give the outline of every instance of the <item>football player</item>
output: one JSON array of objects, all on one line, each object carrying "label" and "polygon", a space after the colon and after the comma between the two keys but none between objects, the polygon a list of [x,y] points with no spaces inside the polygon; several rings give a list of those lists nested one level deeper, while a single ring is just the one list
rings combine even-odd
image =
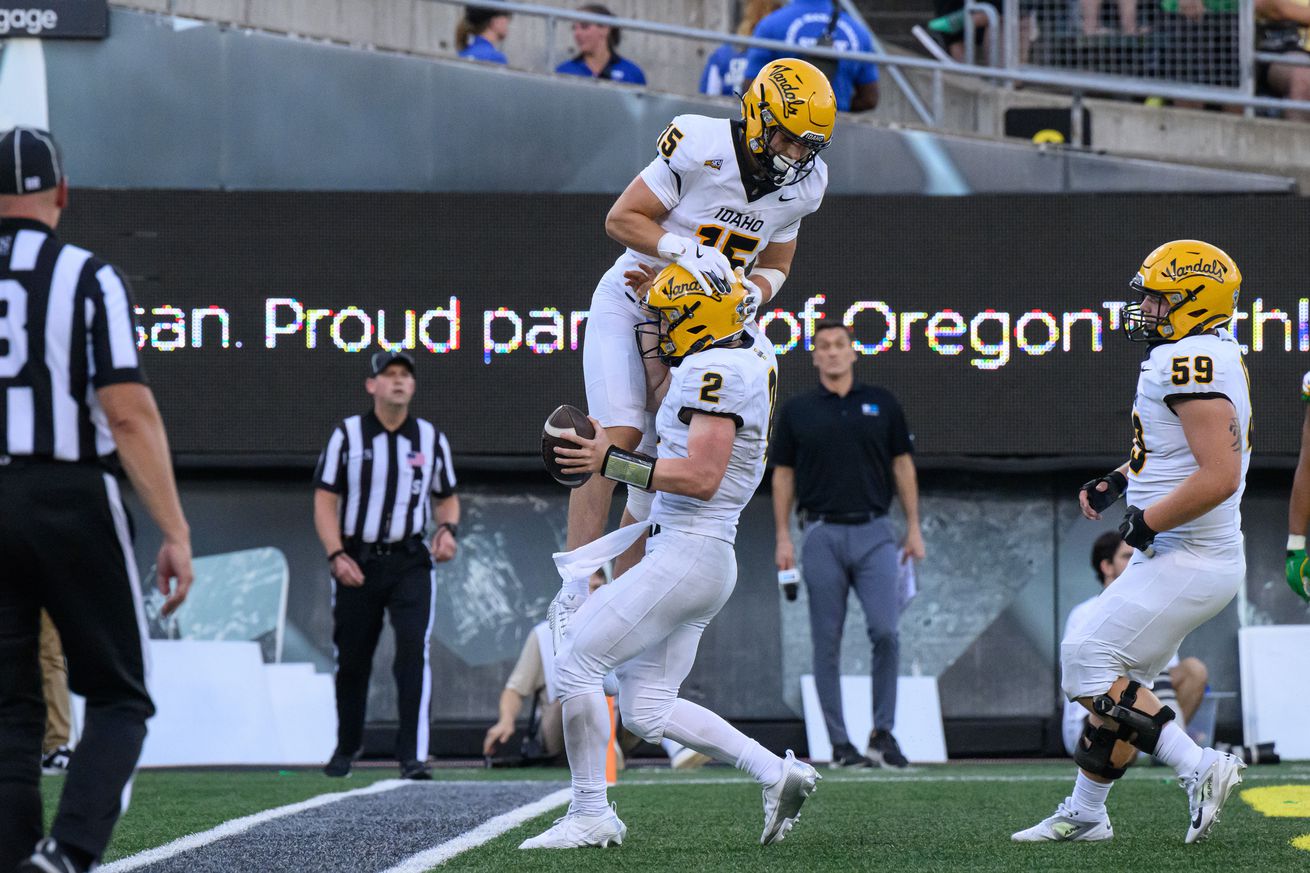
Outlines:
[{"label": "football player", "polygon": [[641,299],[655,319],[641,330],[655,342],[648,352],[676,365],[654,388],[662,400],[657,411],[658,457],[630,451],[614,443],[597,422],[595,439],[572,438],[580,447],[555,449],[565,473],[589,472],[655,494],[648,525],[626,526],[580,549],[555,556],[562,576],[575,577],[626,550],[644,528],[651,531],[644,557],[627,573],[593,593],[570,618],[556,661],[556,689],[562,703],[566,749],[572,774],[573,797],[568,813],[545,832],[522,843],[521,849],[619,845],[627,832],[606,797],[605,746],[610,724],[601,683],[608,672],[617,672],[619,706],[625,728],[654,744],[666,738],[745,771],[763,786],[765,826],[760,841],[765,845],[784,839],[819,778],[815,770],[788,753],[781,759],[704,707],[678,697],[679,687],[691,669],[702,633],[733,592],[738,570],[733,546],[740,514],[762,478],[776,381],[776,361],[771,342],[746,330],[746,289],[740,274],[726,282],[714,275],[704,284],[685,268],[673,264],[662,271]]},{"label": "football player", "polygon": [[[652,451],[653,425],[647,412],[647,378],[633,339],[633,327],[645,318],[631,290],[643,281],[642,267],[662,268],[673,261],[702,281],[712,277],[728,280],[737,266],[746,269],[747,316],[778,293],[791,267],[801,220],[819,207],[827,185],[827,168],[818,155],[831,142],[836,116],[834,91],[822,73],[806,61],[785,58],[765,66],[743,95],[740,121],[686,114],[675,117],[658,138],[656,158],[625,188],[606,217],[606,233],[628,248],[599,281],[591,302],[583,353],[588,412],[606,429],[608,441],[625,450]],[[574,549],[602,535],[615,483],[595,476],[570,494],[567,547]],[[645,520],[650,510],[650,495],[629,488],[626,522]],[[552,612],[576,610],[579,602],[567,598],[552,604]],[[628,566],[640,552],[628,555]]]},{"label": "football player", "polygon": [[1286,572],[1287,582],[1294,592],[1304,600],[1310,600],[1310,592],[1306,591],[1310,583],[1310,563],[1307,559],[1306,536],[1307,527],[1310,523],[1310,371],[1303,378],[1301,389],[1302,400],[1308,403],[1303,423],[1300,453],[1289,504],[1289,533],[1287,547]]},{"label": "football player", "polygon": [[1073,755],[1080,768],[1073,792],[1049,818],[1012,836],[1018,842],[1111,840],[1113,832],[1104,803],[1111,788],[1140,749],[1175,769],[1188,796],[1190,813],[1185,843],[1206,839],[1245,765],[1236,757],[1198,746],[1174,720],[1176,714],[1151,693],[1152,683],[1188,633],[1223,610],[1245,580],[1245,562],[1239,507],[1249,463],[1251,411],[1249,383],[1239,346],[1227,328],[1235,307],[1242,277],[1232,259],[1217,247],[1194,239],[1169,242],[1149,254],[1129,286],[1141,300],[1123,308],[1123,325],[1130,339],[1150,345],[1140,371],[1132,415],[1133,443],[1128,462],[1081,487],[1079,501],[1084,516],[1096,520],[1126,491],[1128,507],[1118,530],[1136,552],[1121,576],[1096,601],[1088,616],[1061,642],[1062,690],[1092,714]]}]

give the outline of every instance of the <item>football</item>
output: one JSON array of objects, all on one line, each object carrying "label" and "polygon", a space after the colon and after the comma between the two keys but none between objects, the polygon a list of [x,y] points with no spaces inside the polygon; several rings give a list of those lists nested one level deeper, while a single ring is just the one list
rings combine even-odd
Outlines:
[{"label": "football", "polygon": [[582,411],[568,404],[564,404],[555,409],[548,417],[543,427],[542,442],[542,458],[548,472],[558,482],[570,488],[579,487],[591,477],[592,473],[571,474],[563,472],[554,451],[556,447],[578,447],[568,437],[574,434],[590,439],[595,437],[595,429]]}]

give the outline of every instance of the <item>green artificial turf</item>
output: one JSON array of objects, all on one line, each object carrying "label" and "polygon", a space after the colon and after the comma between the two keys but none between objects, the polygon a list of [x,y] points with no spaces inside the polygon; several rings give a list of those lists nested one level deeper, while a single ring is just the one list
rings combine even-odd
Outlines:
[{"label": "green artificial turf", "polygon": [[[1292,847],[1292,839],[1310,833],[1310,809],[1287,803],[1307,817],[1265,817],[1236,795],[1227,806],[1211,842],[1185,847],[1187,799],[1165,768],[1136,768],[1112,790],[1108,803],[1116,837],[1111,843],[1013,845],[1008,835],[1043,819],[1071,789],[1073,767],[1060,761],[1025,764],[959,764],[918,768],[909,774],[828,772],[788,839],[772,847],[758,846],[762,817],[759,790],[730,769],[712,768],[683,774],[660,769],[629,769],[610,794],[630,832],[619,848],[523,853],[518,843],[545,828],[560,811],[541,816],[451,860],[443,869],[503,873],[507,870],[717,870],[848,871],[852,870],[961,871],[1214,870],[1267,872],[1310,869],[1310,852]],[[361,769],[347,782],[327,780],[316,772],[144,772],[138,776],[131,809],[120,823],[106,859],[121,857],[251,813],[327,793],[358,788],[396,774],[390,769]],[[1243,789],[1310,784],[1310,768],[1303,765],[1249,767]],[[565,770],[460,770],[438,771],[438,779],[567,779]],[[52,810],[59,781],[46,779],[47,810]]]}]

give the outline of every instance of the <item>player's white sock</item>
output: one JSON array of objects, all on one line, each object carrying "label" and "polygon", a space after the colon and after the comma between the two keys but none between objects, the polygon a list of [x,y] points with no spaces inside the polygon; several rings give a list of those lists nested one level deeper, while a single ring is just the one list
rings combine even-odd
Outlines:
[{"label": "player's white sock", "polygon": [[577,695],[564,701],[562,705],[562,716],[566,749],[572,777],[572,800],[569,811],[587,815],[601,815],[608,809],[606,793],[606,753],[610,735],[609,712],[602,692],[594,691]]},{"label": "player's white sock", "polygon": [[1203,754],[1203,749],[1190,738],[1185,731],[1171,720],[1163,728],[1154,753],[1155,757],[1173,768],[1180,777],[1190,775],[1200,762]]},{"label": "player's white sock", "polygon": [[666,737],[661,740],[660,745],[662,749],[670,759],[676,755],[685,747]]},{"label": "player's white sock", "polygon": [[762,785],[771,785],[781,778],[783,770],[782,760],[739,731],[718,715],[703,707],[679,698],[674,704],[664,732],[666,737],[710,756],[715,760],[733,765],[749,774]]},{"label": "player's white sock", "polygon": [[1114,783],[1101,784],[1094,781],[1080,770],[1078,774],[1072,795],[1072,803],[1074,810],[1086,814],[1092,818],[1100,818],[1105,812],[1105,802]]}]

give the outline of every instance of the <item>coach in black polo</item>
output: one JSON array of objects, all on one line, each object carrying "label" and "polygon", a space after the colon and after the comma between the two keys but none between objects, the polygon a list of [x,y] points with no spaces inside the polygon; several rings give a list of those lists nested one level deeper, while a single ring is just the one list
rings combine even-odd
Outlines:
[{"label": "coach in black polo", "polygon": [[[854,381],[855,352],[849,330],[839,322],[821,322],[815,330],[813,360],[821,378],[819,388],[785,402],[775,422],[770,460],[775,466],[772,482],[779,571],[796,567],[789,518],[794,496],[797,500],[803,533],[802,564],[810,612],[815,683],[833,749],[833,766],[907,766],[893,734],[899,662],[898,627],[900,612],[897,558],[923,559],[924,547],[919,525],[917,479],[912,457],[913,445],[901,407],[891,392]],[[839,654],[850,589],[860,599],[872,648],[873,726],[867,758],[859,754],[849,740],[842,715]],[[907,534],[899,546],[887,514],[895,488],[907,519]]]},{"label": "coach in black polo", "polygon": [[[455,554],[460,512],[449,445],[445,436],[428,421],[408,414],[416,386],[413,360],[407,353],[381,351],[372,356],[366,387],[373,400],[372,411],[346,418],[334,429],[317,468],[314,520],[334,576],[334,644],[337,651],[336,696],[338,719],[338,746],[323,772],[332,777],[346,777],[361,750],[372,661],[386,611],[395,635],[394,673],[398,694],[399,726],[395,752],[404,779],[430,779],[427,767],[431,681],[428,648],[435,603],[435,562],[449,561]],[[422,537],[430,519],[430,499],[435,498],[437,526],[429,546]]]}]

